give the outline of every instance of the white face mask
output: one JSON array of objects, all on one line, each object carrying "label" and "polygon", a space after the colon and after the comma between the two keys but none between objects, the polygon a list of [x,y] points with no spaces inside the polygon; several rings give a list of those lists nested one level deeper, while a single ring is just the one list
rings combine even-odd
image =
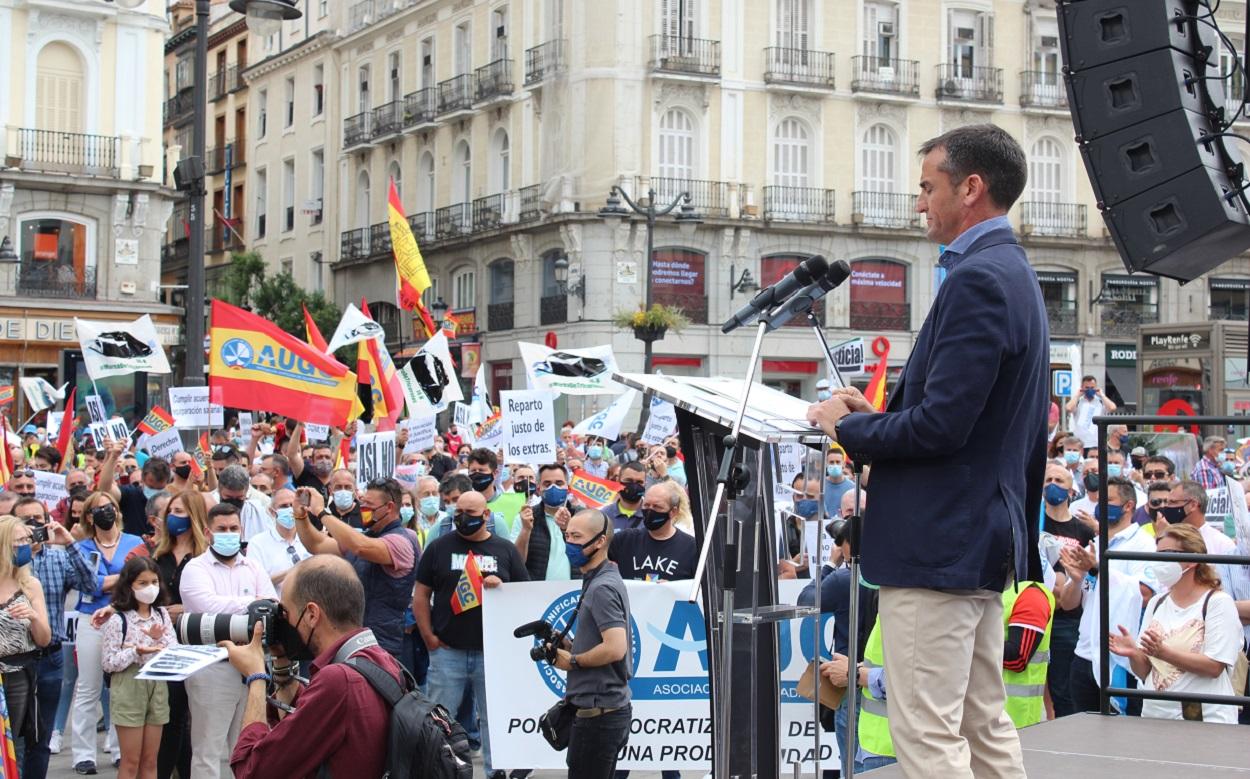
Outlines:
[{"label": "white face mask", "polygon": [[158,583],[144,587],[134,589],[135,596],[138,601],[144,604],[153,604],[159,595],[160,589]]},{"label": "white face mask", "polygon": [[1149,568],[1156,582],[1163,587],[1170,588],[1180,581],[1185,572],[1180,563],[1169,561],[1158,562],[1152,563]]}]

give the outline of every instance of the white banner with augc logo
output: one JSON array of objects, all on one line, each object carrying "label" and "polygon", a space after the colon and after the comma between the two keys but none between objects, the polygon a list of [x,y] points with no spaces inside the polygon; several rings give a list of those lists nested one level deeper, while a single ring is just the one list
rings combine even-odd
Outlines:
[{"label": "white banner with augc logo", "polygon": [[[652,583],[631,581],[627,583],[631,612],[631,652],[634,674],[631,684],[633,718],[628,744],[619,756],[620,769],[709,771],[712,747],[706,630],[700,606],[688,602],[689,582]],[[566,673],[528,658],[535,639],[513,637],[515,627],[541,618],[560,631],[574,613],[580,593],[580,582],[529,582],[504,585],[485,591],[483,612],[486,684],[493,766],[503,768],[565,769],[566,753],[553,750],[537,731],[538,718],[564,694]],[[805,773],[814,771],[814,703],[796,696],[795,688],[808,659],[814,656],[814,639],[811,621],[781,622],[778,641],[781,672],[781,710],[780,727],[784,773],[789,773],[793,764],[801,761]],[[835,768],[839,753],[832,733],[821,733],[821,768]],[[793,603],[805,582],[780,581],[780,601]],[[832,638],[832,614],[822,618],[826,657]]]}]

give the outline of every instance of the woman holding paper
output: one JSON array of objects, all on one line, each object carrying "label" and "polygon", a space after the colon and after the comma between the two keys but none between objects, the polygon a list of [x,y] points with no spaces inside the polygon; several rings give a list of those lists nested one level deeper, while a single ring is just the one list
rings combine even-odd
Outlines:
[{"label": "woman holding paper", "polygon": [[174,642],[174,629],[164,604],[167,599],[159,567],[150,557],[134,557],[125,564],[113,588],[112,606],[115,613],[103,626],[102,669],[110,675],[110,706],[113,723],[117,729],[121,758],[118,774],[120,779],[156,779],[158,754],[163,730],[170,717],[166,682],[138,679],[137,674],[149,659]]}]

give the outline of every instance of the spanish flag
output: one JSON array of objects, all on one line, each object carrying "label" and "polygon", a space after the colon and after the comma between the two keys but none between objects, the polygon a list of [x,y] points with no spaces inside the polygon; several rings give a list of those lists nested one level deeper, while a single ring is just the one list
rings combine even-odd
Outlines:
[{"label": "spanish flag", "polygon": [[63,462],[69,459],[70,447],[73,441],[77,420],[75,412],[76,400],[76,387],[73,387],[65,404],[56,447],[62,458]]},{"label": "spanish flag", "polygon": [[332,357],[290,335],[265,319],[214,298],[212,302],[210,333],[210,397],[213,402],[232,407],[257,409],[293,417],[301,421],[343,427],[359,416],[361,407],[356,395],[356,375]]},{"label": "spanish flag", "polygon": [[174,427],[174,419],[171,413],[159,406],[154,406],[142,420],[136,426],[139,431],[146,433],[150,435],[154,435]]},{"label": "spanish flag", "polygon": [[14,462],[8,439],[10,428],[7,416],[0,415],[0,424],[2,424],[2,429],[0,429],[0,439],[2,439],[3,446],[0,450],[0,483],[7,484],[11,477],[14,471]]},{"label": "spanish flag", "polygon": [[[366,339],[358,343],[358,380],[363,384],[370,384],[374,419],[378,424],[378,431],[393,430],[404,408],[404,398],[398,372],[381,337]],[[372,319],[366,302],[362,297],[361,310],[365,317]]]},{"label": "spanish flag", "polygon": [[879,336],[872,342],[872,348],[875,355],[879,357],[879,361],[874,370],[870,381],[864,395],[877,411],[884,411],[886,407],[886,387],[888,379],[888,357],[890,349],[890,342],[883,336]]},{"label": "spanish flag", "polygon": [[306,341],[315,348],[324,353],[329,353],[328,345],[311,315],[306,306],[302,304],[306,333]]},{"label": "spanish flag", "polygon": [[432,283],[421,253],[405,214],[394,180],[389,181],[388,206],[388,219],[396,268],[397,288],[397,300],[400,308],[418,313],[427,338],[432,337],[437,330],[430,314],[421,301],[421,297]]},{"label": "spanish flag", "polygon": [[458,615],[468,610],[481,606],[482,598],[482,576],[474,553],[469,551],[460,577],[451,598],[451,607],[454,614]]},{"label": "spanish flag", "polygon": [[13,402],[15,396],[13,385],[0,386],[0,407]]}]

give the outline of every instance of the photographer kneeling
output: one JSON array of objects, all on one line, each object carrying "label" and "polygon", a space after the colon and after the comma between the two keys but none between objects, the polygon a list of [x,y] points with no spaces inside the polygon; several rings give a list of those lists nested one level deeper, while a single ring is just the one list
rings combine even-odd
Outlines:
[{"label": "photographer kneeling", "polygon": [[256,624],[250,645],[222,643],[229,653],[230,662],[248,682],[242,731],[229,761],[236,779],[259,777],[317,778],[323,765],[335,779],[381,777],[386,766],[391,708],[356,669],[335,661],[341,653],[366,658],[400,681],[402,672],[397,662],[375,642],[372,632],[361,627],[366,602],[363,586],[349,562],[333,556],[316,556],[298,563],[285,578],[281,602],[290,643],[301,642],[303,647],[282,646],[284,651],[293,658],[315,657],[311,665],[311,682],[294,700],[295,711],[271,726],[267,718],[265,658],[261,641],[262,625]]},{"label": "photographer kneeling", "polygon": [[629,654],[630,638],[628,634],[630,617],[628,596],[616,563],[607,560],[613,525],[600,510],[579,511],[569,522],[565,530],[565,550],[571,566],[582,571],[582,592],[576,616],[575,634],[570,651],[558,649],[555,666],[567,672],[566,698],[577,710],[572,726],[567,758],[569,776],[581,779],[610,779],[614,776],[618,753],[628,740],[632,714],[628,681],[632,674]]}]

